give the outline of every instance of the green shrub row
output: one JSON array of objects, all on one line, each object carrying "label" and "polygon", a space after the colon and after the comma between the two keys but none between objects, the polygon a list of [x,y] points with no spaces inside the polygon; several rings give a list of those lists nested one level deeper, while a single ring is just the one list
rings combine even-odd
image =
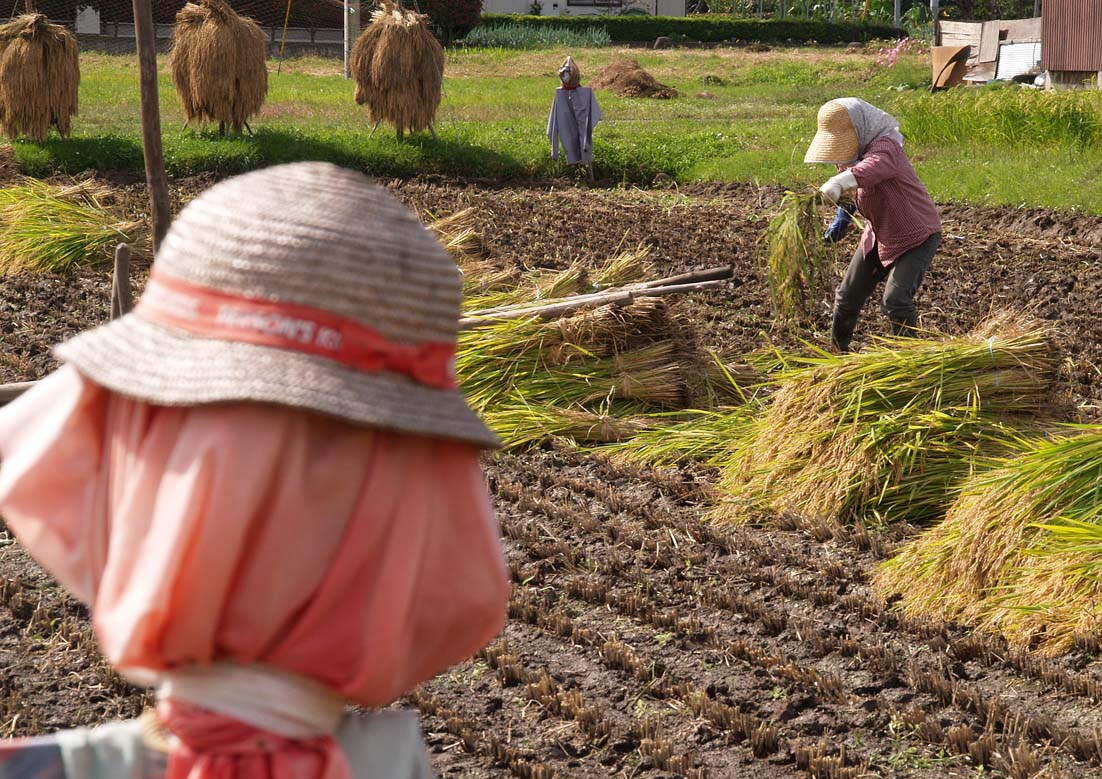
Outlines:
[{"label": "green shrub row", "polygon": [[509,24],[483,24],[473,29],[461,42],[465,46],[481,48],[525,49],[554,46],[573,48],[601,47],[611,45],[611,40],[607,31],[599,27],[573,27],[569,28],[561,26]]},{"label": "green shrub row", "polygon": [[517,24],[532,26],[549,25],[576,29],[603,28],[614,42],[652,41],[661,36],[713,43],[739,40],[769,43],[784,43],[791,40],[800,43],[844,44],[849,42],[904,37],[905,33],[890,26],[843,23],[809,20],[750,19],[716,15],[697,15],[686,17],[663,17],[640,15],[536,16],[498,14],[484,14],[481,22],[485,25]]}]

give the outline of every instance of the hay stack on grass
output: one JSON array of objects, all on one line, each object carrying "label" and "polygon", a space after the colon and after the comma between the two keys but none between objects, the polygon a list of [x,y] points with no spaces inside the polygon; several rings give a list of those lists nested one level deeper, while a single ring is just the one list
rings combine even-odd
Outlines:
[{"label": "hay stack on grass", "polygon": [[247,127],[248,120],[260,111],[266,96],[268,84],[266,64],[267,44],[262,30],[255,21],[238,15],[224,0],[199,0],[198,4],[188,3],[177,13],[173,45],[169,60],[169,70],[188,123],[195,121],[202,123],[218,121],[221,133],[229,127],[236,133]]},{"label": "hay stack on grass", "polygon": [[46,16],[41,14],[26,14],[0,26],[0,128],[8,138],[26,137],[38,141],[45,140],[52,126],[64,137],[69,135],[72,117],[78,112],[78,91],[80,78],[78,45],[75,37],[63,27],[49,23]]},{"label": "hay stack on grass", "polygon": [[901,594],[900,607],[910,615],[966,622],[982,629],[1002,632],[1014,642],[1057,652],[1069,650],[1078,635],[1097,635],[1102,628],[1102,425],[1068,428],[1047,438],[1022,439],[1017,453],[971,479],[942,522],[908,544],[879,572],[873,584],[882,595]]},{"label": "hay stack on grass", "polygon": [[373,12],[371,22],[359,36],[351,52],[351,70],[356,83],[355,102],[367,107],[369,119],[377,126],[381,121],[395,125],[400,139],[405,131],[418,132],[431,128],[441,99],[445,59],[443,48],[429,29],[427,16],[402,9],[389,0],[384,0],[382,7]]},{"label": "hay stack on grass", "polygon": [[110,190],[94,182],[81,182],[68,187],[54,187],[39,181],[28,179],[18,185],[0,189],[0,274],[11,274],[31,271],[62,272],[80,267],[107,264],[111,260],[115,246],[121,242],[129,242],[138,256],[148,252],[149,235],[143,224],[122,219],[107,208],[106,202],[112,195]]},{"label": "hay stack on grass", "polygon": [[1044,413],[1048,404],[1056,363],[1045,328],[1026,317],[1005,316],[996,318],[967,337],[941,340],[888,340],[883,347],[857,354],[803,358],[771,379],[776,390],[767,410],[732,447],[721,487],[728,496],[715,513],[718,520],[746,521],[755,509],[797,514],[816,522],[839,523],[899,520],[921,522],[940,517],[950,505],[953,486],[968,475],[976,458],[996,451],[1015,436],[1011,421]]},{"label": "hay stack on grass", "polygon": [[635,60],[622,60],[613,63],[604,68],[591,85],[595,88],[612,90],[619,97],[638,97],[658,99],[670,99],[678,96],[677,90],[660,83]]}]

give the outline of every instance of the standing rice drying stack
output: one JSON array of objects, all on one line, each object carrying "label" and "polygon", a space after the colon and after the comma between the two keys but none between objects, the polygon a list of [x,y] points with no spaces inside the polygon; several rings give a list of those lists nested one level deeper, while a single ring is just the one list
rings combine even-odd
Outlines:
[{"label": "standing rice drying stack", "polygon": [[441,100],[445,57],[443,48],[429,29],[427,16],[402,9],[388,0],[384,0],[382,7],[373,12],[371,22],[357,40],[351,53],[351,70],[356,83],[355,99],[358,104],[367,106],[369,118],[376,126],[382,121],[396,126],[400,138],[405,131],[416,132],[430,129]]},{"label": "standing rice drying stack", "polygon": [[169,70],[188,123],[197,120],[202,123],[218,121],[222,133],[228,126],[238,133],[261,108],[267,93],[266,40],[257,22],[239,15],[223,0],[200,0],[199,4],[189,3],[177,13],[173,47],[169,61]]},{"label": "standing rice drying stack", "polygon": [[80,78],[78,46],[75,37],[62,26],[49,23],[46,16],[41,14],[26,14],[0,26],[0,128],[8,138],[25,137],[38,141],[44,141],[52,125],[64,137],[69,135],[72,117],[78,112],[78,91]]}]

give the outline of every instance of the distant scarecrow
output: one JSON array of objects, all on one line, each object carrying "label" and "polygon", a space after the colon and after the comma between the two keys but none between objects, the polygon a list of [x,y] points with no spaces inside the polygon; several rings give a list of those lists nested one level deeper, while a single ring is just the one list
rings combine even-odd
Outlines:
[{"label": "distant scarecrow", "polygon": [[592,164],[593,156],[592,141],[593,129],[603,116],[592,88],[580,86],[581,77],[579,67],[569,55],[559,69],[560,86],[556,90],[548,121],[547,132],[551,145],[552,159],[558,159],[560,144],[568,165],[582,164],[587,166],[588,177],[592,180]]}]

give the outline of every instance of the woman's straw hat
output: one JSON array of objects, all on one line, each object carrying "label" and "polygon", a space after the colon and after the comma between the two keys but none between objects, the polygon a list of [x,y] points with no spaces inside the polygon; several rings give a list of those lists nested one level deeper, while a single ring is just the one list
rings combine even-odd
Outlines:
[{"label": "woman's straw hat", "polygon": [[844,105],[836,101],[832,101],[823,105],[818,112],[816,133],[805,156],[805,163],[823,163],[846,164],[853,162],[857,158],[860,148],[857,132]]},{"label": "woman's straw hat", "polygon": [[261,170],[224,181],[202,194],[182,211],[163,240],[146,289],[133,313],[60,344],[54,352],[92,380],[113,391],[160,405],[189,405],[233,401],[269,402],[317,411],[358,423],[402,432],[455,439],[486,447],[499,446],[497,438],[470,409],[455,384],[454,355],[462,295],[460,273],[445,251],[408,208],[360,174],[326,163],[298,163]]}]

